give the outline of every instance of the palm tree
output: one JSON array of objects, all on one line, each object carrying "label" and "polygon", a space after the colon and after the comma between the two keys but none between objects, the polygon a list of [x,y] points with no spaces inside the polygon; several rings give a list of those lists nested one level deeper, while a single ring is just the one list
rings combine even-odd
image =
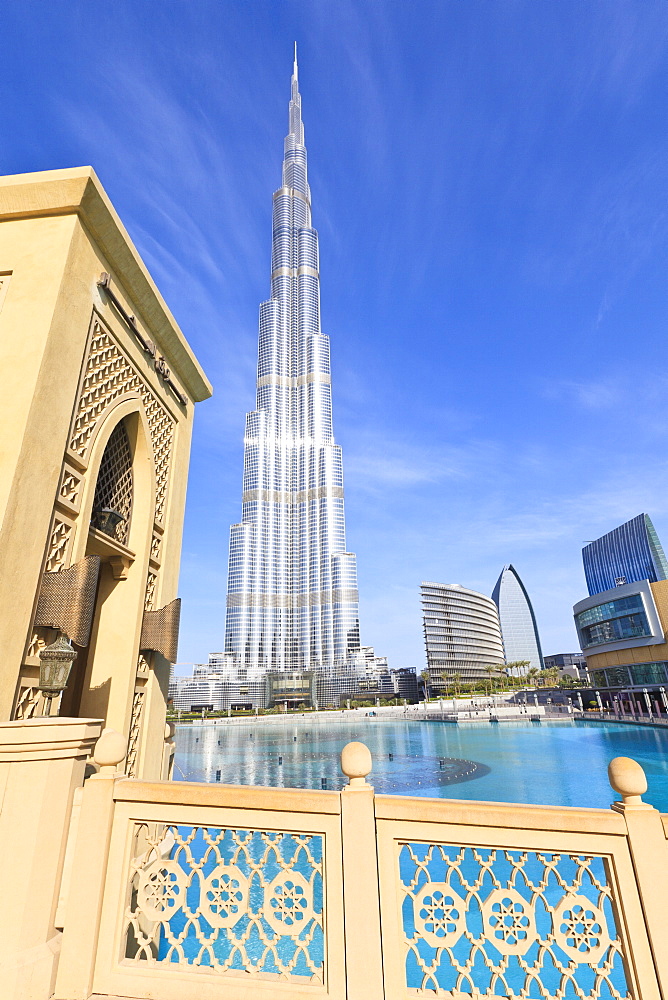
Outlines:
[{"label": "palm tree", "polygon": [[526,660],[510,661],[506,665],[506,670],[514,677],[521,678],[525,671],[530,665],[530,661]]},{"label": "palm tree", "polygon": [[559,668],[555,666],[544,671],[543,672],[545,678],[550,680],[554,686],[559,678]]}]

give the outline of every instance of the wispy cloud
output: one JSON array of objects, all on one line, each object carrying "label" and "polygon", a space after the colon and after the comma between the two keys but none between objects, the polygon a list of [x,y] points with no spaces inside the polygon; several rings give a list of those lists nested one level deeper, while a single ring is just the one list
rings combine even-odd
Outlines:
[{"label": "wispy cloud", "polygon": [[606,379],[574,380],[563,380],[545,383],[544,394],[546,398],[560,401],[590,411],[606,410],[622,403],[628,392],[628,386],[624,385],[620,379],[610,378]]}]

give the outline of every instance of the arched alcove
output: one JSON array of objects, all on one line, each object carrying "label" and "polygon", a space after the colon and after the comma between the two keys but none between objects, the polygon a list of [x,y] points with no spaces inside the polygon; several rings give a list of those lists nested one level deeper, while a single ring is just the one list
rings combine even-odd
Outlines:
[{"label": "arched alcove", "polygon": [[141,399],[127,399],[110,409],[98,430],[92,446],[75,545],[75,560],[89,554],[99,554],[101,563],[96,604],[89,646],[80,653],[61,704],[61,714],[103,718],[107,725],[127,733],[129,726],[155,509],[155,473],[151,437]]}]

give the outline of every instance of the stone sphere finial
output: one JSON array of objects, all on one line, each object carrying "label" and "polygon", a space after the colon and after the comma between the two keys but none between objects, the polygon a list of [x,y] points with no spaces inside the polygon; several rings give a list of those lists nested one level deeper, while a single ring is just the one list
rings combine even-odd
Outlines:
[{"label": "stone sphere finial", "polygon": [[621,795],[624,804],[638,804],[642,802],[641,796],[647,791],[647,780],[643,769],[640,764],[631,758],[621,756],[613,759],[608,766],[608,773],[609,781],[613,789]]},{"label": "stone sphere finial", "polygon": [[111,770],[115,770],[118,764],[125,758],[127,750],[127,740],[122,734],[110,728],[105,728],[96,743],[93,755],[93,759],[103,772],[107,773]]},{"label": "stone sphere finial", "polygon": [[372,759],[370,751],[364,743],[355,741],[347,744],[341,752],[341,770],[349,778],[349,786],[356,787],[369,787],[365,779],[372,769]]}]

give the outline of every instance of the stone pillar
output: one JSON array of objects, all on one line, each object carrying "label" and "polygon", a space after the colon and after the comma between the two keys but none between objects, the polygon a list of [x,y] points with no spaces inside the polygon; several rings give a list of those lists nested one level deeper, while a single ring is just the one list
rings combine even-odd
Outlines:
[{"label": "stone pillar", "polygon": [[74,1000],[86,1000],[91,996],[95,965],[114,812],[114,789],[118,765],[125,758],[127,743],[123,735],[111,729],[105,729],[95,747],[93,758],[100,771],[88,779],[82,793],[78,828],[72,851],[75,876],[71,884],[65,909],[65,923],[61,957],[56,984],[56,996]]},{"label": "stone pillar", "polygon": [[341,811],[344,887],[344,920],[345,928],[347,997],[351,1000],[381,1000],[384,996],[380,916],[379,883],[375,819],[374,788],[365,780],[372,768],[372,758],[367,746],[359,742],[351,742],[344,747],[341,756],[341,769],[350,781],[341,792]]},{"label": "stone pillar", "polygon": [[650,805],[642,801],[642,796],[647,790],[647,780],[641,765],[631,758],[617,757],[610,762],[608,769],[609,780],[613,789],[622,796],[622,800],[613,802],[611,808],[623,815],[627,826],[629,846],[657,978],[663,998],[668,996],[668,951],[666,947],[666,929],[668,925],[668,845],[661,814]]},{"label": "stone pillar", "polygon": [[176,746],[175,739],[175,724],[171,722],[165,723],[164,740],[163,756],[162,775],[162,780],[171,780],[172,776]]},{"label": "stone pillar", "polygon": [[0,909],[0,980],[3,1000],[47,1000],[52,995],[62,935],[54,923],[69,827],[74,789],[83,783],[85,764],[102,727],[98,720],[49,717],[0,724],[0,857],[2,861],[2,905]]}]

